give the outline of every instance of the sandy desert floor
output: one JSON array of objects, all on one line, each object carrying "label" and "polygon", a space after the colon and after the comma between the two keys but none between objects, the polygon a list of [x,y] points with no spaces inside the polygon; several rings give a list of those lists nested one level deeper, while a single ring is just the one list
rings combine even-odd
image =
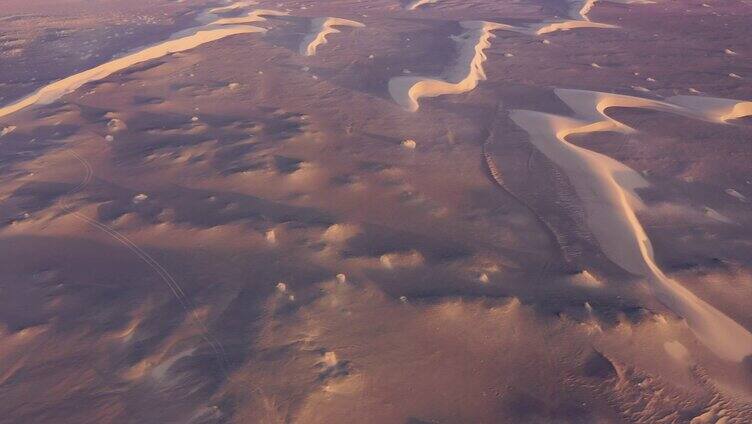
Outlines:
[{"label": "sandy desert floor", "polygon": [[752,27],[752,0],[388,0],[228,1],[6,0],[0,10],[0,423],[650,423],[739,424],[752,422]]}]

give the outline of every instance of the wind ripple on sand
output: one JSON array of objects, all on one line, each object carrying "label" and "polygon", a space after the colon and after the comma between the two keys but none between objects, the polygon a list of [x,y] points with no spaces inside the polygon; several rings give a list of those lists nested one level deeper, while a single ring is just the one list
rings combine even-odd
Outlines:
[{"label": "wind ripple on sand", "polygon": [[324,17],[311,20],[311,31],[304,39],[301,44],[300,49],[301,55],[310,56],[314,56],[319,46],[327,43],[326,37],[331,34],[341,32],[334,27],[336,26],[344,26],[356,28],[366,27],[365,25],[356,21],[332,17]]},{"label": "wind ripple on sand", "polygon": [[614,262],[629,272],[646,278],[658,299],[677,314],[685,318],[690,328],[702,342],[719,357],[732,361],[741,361],[752,352],[752,333],[663,273],[655,262],[650,241],[635,214],[635,209],[642,206],[634,190],[648,185],[641,175],[621,163],[601,154],[574,145],[566,141],[568,135],[603,131],[633,132],[631,128],[607,116],[605,112],[608,107],[633,107],[659,110],[718,122],[727,119],[729,108],[741,114],[746,110],[748,102],[721,101],[717,99],[676,97],[672,103],[590,91],[556,89],[556,94],[576,113],[576,119],[532,111],[516,110],[511,113],[512,120],[528,133],[531,143],[562,169],[570,179],[587,213],[587,223],[606,255]]},{"label": "wind ripple on sand", "polygon": [[461,42],[459,58],[455,66],[448,71],[445,77],[435,77],[405,76],[395,77],[390,80],[388,85],[389,91],[393,99],[406,110],[415,111],[419,110],[419,99],[425,97],[435,97],[448,94],[460,94],[473,90],[479,82],[487,78],[482,65],[487,59],[484,50],[490,46],[490,41],[494,36],[491,31],[498,30],[510,30],[515,28],[508,25],[479,21],[462,21],[461,26],[468,30],[454,40]]},{"label": "wind ripple on sand", "polygon": [[[278,15],[282,12],[262,10],[255,10],[240,18],[226,19],[218,19],[214,13],[224,12],[226,8],[216,8],[202,14],[197,20],[207,23],[205,25],[188,29],[174,34],[167,40],[151,46],[145,47],[95,67],[67,77],[42,87],[33,93],[15,102],[0,108],[0,118],[11,114],[33,105],[40,105],[49,104],[65,95],[73,92],[85,84],[103,79],[119,71],[140,63],[160,58],[173,53],[190,50],[202,45],[231,36],[241,34],[266,32],[266,29],[246,24],[253,22],[260,22],[266,19],[262,16]],[[244,2],[228,6],[236,9],[244,7]]]}]

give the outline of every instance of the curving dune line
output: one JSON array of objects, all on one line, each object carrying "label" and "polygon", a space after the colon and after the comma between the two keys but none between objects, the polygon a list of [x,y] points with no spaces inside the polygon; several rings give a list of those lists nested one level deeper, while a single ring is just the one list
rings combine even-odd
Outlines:
[{"label": "curving dune line", "polygon": [[[407,110],[412,112],[419,110],[419,99],[425,97],[435,97],[448,94],[460,94],[473,90],[486,76],[482,65],[486,58],[484,50],[490,46],[490,41],[494,36],[491,31],[500,30],[512,31],[533,36],[538,36],[555,32],[584,28],[608,29],[619,28],[614,25],[589,21],[586,16],[587,13],[597,0],[588,0],[584,2],[579,0],[572,3],[576,6],[577,13],[571,13],[575,20],[551,21],[523,26],[518,26],[482,21],[464,21],[459,24],[467,30],[454,40],[461,41],[460,56],[455,66],[444,77],[401,76],[390,79],[388,86],[389,92],[395,102]],[[647,0],[613,0],[622,3],[652,3]]]},{"label": "curving dune line", "polygon": [[646,278],[658,299],[674,312],[683,317],[700,341],[721,358],[732,361],[741,361],[752,352],[752,333],[675,281],[667,277],[655,262],[651,243],[634,212],[641,204],[635,190],[649,184],[637,172],[613,159],[567,142],[567,137],[572,134],[605,131],[632,132],[631,128],[605,115],[608,107],[632,107],[654,109],[723,123],[730,116],[747,116],[751,112],[749,102],[723,101],[716,99],[679,97],[667,102],[581,90],[555,90],[556,95],[572,109],[577,117],[570,118],[532,111],[516,110],[511,113],[512,120],[529,134],[531,143],[566,173],[584,205],[587,223],[607,257],[627,271]]},{"label": "curving dune line", "polygon": [[564,21],[559,21],[551,23],[534,24],[529,26],[530,29],[534,35],[541,35],[553,33],[559,31],[566,31],[574,29],[587,28],[610,29],[618,28],[618,26],[609,24],[594,22],[587,20],[566,20]]},{"label": "curving dune line", "polygon": [[679,96],[668,97],[667,101],[678,106],[680,106],[692,111],[698,118],[714,122],[724,123],[731,120],[752,116],[752,102],[746,101],[739,101],[720,98],[681,95]]},{"label": "curving dune line", "polygon": [[[588,15],[599,0],[570,0],[569,5],[568,16],[572,19],[559,21],[542,23],[528,26],[536,35],[542,35],[552,33],[558,31],[567,31],[572,29],[585,28],[619,28],[615,25],[600,23],[591,21]],[[651,4],[655,1],[647,0],[605,0],[613,3],[628,4]]]},{"label": "curving dune line", "polygon": [[445,77],[439,77],[401,76],[392,78],[387,85],[393,99],[404,108],[409,111],[417,111],[419,107],[419,99],[425,97],[435,97],[448,94],[460,94],[473,90],[479,82],[486,79],[483,64],[487,59],[484,50],[490,46],[490,41],[494,36],[491,31],[498,30],[515,30],[512,26],[490,22],[476,21],[464,21],[459,24],[468,31],[454,39],[461,43],[459,57],[456,64],[447,73]]},{"label": "curving dune line", "polygon": [[[590,21],[589,17],[587,16],[599,0],[570,0],[569,3],[570,6],[568,14],[573,19]],[[655,2],[651,0],[604,0],[612,3],[629,4],[654,4]]]},{"label": "curving dune line", "polygon": [[237,3],[230,6],[210,10],[201,14],[198,20],[207,24],[175,33],[167,40],[154,45],[142,48],[92,68],[54,82],[42,87],[33,93],[12,103],[0,108],[0,118],[11,114],[33,105],[40,105],[49,104],[65,95],[75,91],[83,85],[87,83],[103,79],[117,72],[137,64],[151,60],[160,58],[173,53],[191,50],[201,45],[222,39],[233,35],[266,32],[264,28],[248,25],[248,23],[265,21],[264,16],[278,16],[281,12],[262,10],[255,10],[240,18],[222,19],[217,19],[216,13],[222,12],[229,8],[236,9],[245,7],[245,3]]},{"label": "curving dune line", "polygon": [[582,119],[608,121],[616,130],[627,131],[635,131],[627,126],[609,117],[605,112],[609,107],[618,107],[641,108],[671,113],[691,118],[717,123],[726,123],[731,120],[752,116],[752,102],[710,97],[681,95],[670,97],[662,101],[631,96],[585,90],[567,89],[555,89],[555,94],[561,99]]},{"label": "curving dune line", "polygon": [[[266,9],[255,9],[244,15],[237,17],[219,19],[209,23],[215,25],[228,25],[247,24],[266,21],[266,17],[276,17],[287,16],[288,12],[283,12]],[[209,13],[216,13],[219,9],[212,9]]]},{"label": "curving dune line", "polygon": [[316,18],[311,21],[311,31],[303,40],[300,47],[300,54],[307,56],[314,56],[319,46],[327,43],[326,37],[331,34],[341,32],[334,26],[344,26],[356,28],[365,27],[365,25],[356,21],[332,17],[325,17],[323,18]]},{"label": "curving dune line", "polygon": [[437,2],[440,0],[414,0],[407,4],[405,8],[408,10],[415,10],[425,5],[438,3]]}]

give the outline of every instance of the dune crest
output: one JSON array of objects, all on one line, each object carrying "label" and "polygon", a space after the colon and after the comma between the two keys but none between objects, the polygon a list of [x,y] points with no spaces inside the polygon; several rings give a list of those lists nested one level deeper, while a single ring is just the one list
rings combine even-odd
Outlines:
[{"label": "dune crest", "polygon": [[[448,94],[461,94],[472,90],[477,87],[479,81],[485,80],[486,76],[482,65],[487,58],[484,52],[490,45],[490,40],[496,36],[492,32],[498,30],[505,30],[535,36],[539,36],[556,32],[583,28],[612,29],[619,27],[611,24],[592,22],[583,15],[576,14],[573,20],[553,21],[531,24],[524,26],[514,26],[505,24],[483,21],[463,21],[459,24],[467,30],[462,35],[453,38],[461,43],[459,59],[455,65],[442,77],[402,76],[391,78],[387,86],[394,101],[409,111],[417,111],[419,107],[419,99],[425,97],[436,97]],[[588,0],[584,6],[579,1],[577,10],[589,10],[597,0]],[[618,2],[629,3],[652,3],[646,0],[626,0]]]},{"label": "dune crest", "polygon": [[440,0],[412,0],[406,7],[407,10],[415,10],[425,5],[438,3],[437,2]]},{"label": "dune crest", "polygon": [[696,96],[681,95],[668,98],[667,101],[673,104],[684,107],[693,111],[699,118],[711,121],[723,123],[732,120],[752,116],[752,102],[748,101],[740,101],[728,99]]},{"label": "dune crest", "polygon": [[585,90],[569,89],[554,89],[556,95],[562,100],[579,116],[591,120],[602,120],[607,121],[613,126],[614,130],[633,131],[631,128],[611,118],[605,112],[607,108],[615,107],[641,108],[671,113],[690,118],[719,123],[725,123],[730,120],[752,116],[752,102],[729,99],[685,95],[669,97],[663,101],[631,96]]},{"label": "dune crest", "polygon": [[[587,16],[600,0],[573,0],[569,2],[570,7],[567,13],[570,19],[566,20],[543,23],[529,26],[535,35],[542,35],[560,31],[567,31],[572,29],[585,28],[595,28],[608,29],[619,28],[616,25],[594,22]],[[651,4],[655,2],[649,0],[605,0],[613,3],[628,4]]]},{"label": "dune crest", "polygon": [[487,78],[482,64],[487,60],[484,50],[490,46],[490,41],[494,36],[491,31],[500,30],[514,30],[515,27],[503,24],[479,21],[464,21],[459,24],[468,31],[453,39],[460,43],[459,56],[456,64],[442,77],[401,76],[392,78],[388,85],[389,91],[393,99],[401,106],[409,111],[417,111],[419,107],[419,99],[425,97],[435,97],[448,94],[461,94],[472,90],[477,87],[479,82]]},{"label": "dune crest", "polygon": [[343,26],[357,28],[365,27],[365,25],[356,21],[332,17],[324,17],[311,20],[311,31],[303,40],[300,47],[300,54],[307,56],[314,56],[319,46],[327,43],[326,37],[331,34],[340,33],[336,26]]},{"label": "dune crest", "polygon": [[42,105],[49,104],[65,95],[73,92],[87,83],[101,80],[113,74],[137,64],[163,57],[170,54],[190,50],[205,44],[235,35],[253,33],[264,33],[266,29],[246,24],[254,22],[261,22],[265,20],[264,16],[277,16],[284,13],[267,10],[255,10],[242,17],[227,19],[219,19],[215,14],[228,10],[245,7],[246,3],[237,3],[223,8],[216,8],[202,14],[197,20],[206,24],[175,33],[165,41],[149,46],[137,49],[120,57],[115,58],[105,63],[54,82],[40,88],[28,96],[0,108],[0,118],[6,116],[33,105]]},{"label": "dune crest", "polygon": [[535,35],[541,35],[548,34],[559,31],[566,31],[574,29],[587,28],[612,29],[619,27],[614,25],[594,22],[587,20],[567,20],[558,22],[539,24],[530,26],[530,27]]},{"label": "dune crest", "polygon": [[[588,15],[600,0],[570,0],[569,16],[573,19],[590,21]],[[604,0],[612,3],[627,4],[654,4],[655,2],[651,0]]]},{"label": "dune crest", "polygon": [[667,277],[655,262],[651,243],[634,212],[641,204],[634,190],[648,185],[639,173],[611,158],[567,142],[567,137],[572,134],[604,131],[633,132],[631,128],[607,116],[605,112],[608,107],[635,107],[672,112],[688,116],[702,116],[717,117],[717,109],[710,112],[699,106],[707,106],[706,102],[700,101],[691,109],[682,107],[693,102],[684,100],[682,106],[646,99],[580,90],[558,90],[554,92],[574,111],[576,119],[532,111],[516,110],[511,113],[512,120],[529,134],[530,142],[564,171],[569,178],[585,208],[587,224],[607,257],[628,272],[644,277],[649,283],[657,298],[673,311],[684,318],[699,340],[718,356],[726,360],[739,362],[752,353],[752,333],[675,281]]},{"label": "dune crest", "polygon": [[222,18],[210,23],[214,25],[233,25],[254,23],[267,21],[266,17],[276,17],[287,16],[289,13],[266,9],[256,9],[242,16],[231,18]]}]

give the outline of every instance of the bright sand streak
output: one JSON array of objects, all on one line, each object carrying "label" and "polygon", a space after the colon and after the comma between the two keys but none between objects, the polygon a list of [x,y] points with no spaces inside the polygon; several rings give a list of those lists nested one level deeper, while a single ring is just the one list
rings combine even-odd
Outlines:
[{"label": "bright sand streak", "polygon": [[327,43],[326,37],[331,34],[341,32],[333,27],[337,26],[358,27],[365,27],[362,23],[350,20],[330,17],[313,19],[311,23],[311,33],[306,36],[300,46],[300,54],[307,56],[314,56],[319,46]]},{"label": "bright sand streak", "polygon": [[[649,108],[673,112],[689,116],[703,117],[708,120],[722,120],[718,115],[712,115],[709,111],[716,102],[712,99],[696,101],[696,109],[690,110],[676,105],[631,97],[576,90],[556,90],[557,95],[575,111],[581,119],[573,119],[532,111],[513,111],[510,116],[518,125],[529,133],[530,141],[544,154],[564,170],[585,207],[588,225],[606,255],[617,264],[631,273],[645,277],[650,283],[658,299],[673,311],[684,318],[699,340],[720,357],[732,361],[740,361],[752,353],[752,334],[737,323],[664,274],[655,263],[651,243],[633,211],[640,205],[634,189],[646,186],[647,182],[635,171],[608,157],[568,143],[566,139],[570,134],[603,131],[633,131],[629,127],[605,116],[605,109],[612,106]],[[726,103],[724,111],[730,107]]]},{"label": "bright sand streak", "polygon": [[419,99],[425,97],[435,97],[448,94],[460,94],[473,90],[479,82],[486,79],[483,64],[487,59],[484,50],[490,46],[490,41],[494,36],[491,31],[503,29],[510,30],[515,28],[507,25],[486,22],[474,21],[461,22],[461,26],[468,30],[456,39],[461,42],[460,53],[457,63],[447,74],[445,78],[417,77],[394,77],[389,82],[389,91],[393,99],[406,110],[417,111],[419,107]]},{"label": "bright sand streak", "polygon": [[434,4],[438,2],[438,0],[414,0],[406,6],[407,11],[408,10],[415,10],[422,6],[429,4]]},{"label": "bright sand streak", "polygon": [[[265,32],[264,28],[247,25],[233,25],[217,26],[229,22],[218,20],[201,27],[191,29],[175,34],[171,39],[112,60],[96,67],[62,79],[45,86],[33,93],[7,106],[0,108],[0,118],[11,114],[30,106],[49,104],[65,95],[73,92],[86,83],[100,80],[134,65],[163,57],[169,54],[193,49],[201,45],[235,35],[240,34]],[[280,13],[271,11],[255,11],[242,18],[244,23],[263,21],[263,15]],[[212,14],[204,14],[203,19]]]}]

